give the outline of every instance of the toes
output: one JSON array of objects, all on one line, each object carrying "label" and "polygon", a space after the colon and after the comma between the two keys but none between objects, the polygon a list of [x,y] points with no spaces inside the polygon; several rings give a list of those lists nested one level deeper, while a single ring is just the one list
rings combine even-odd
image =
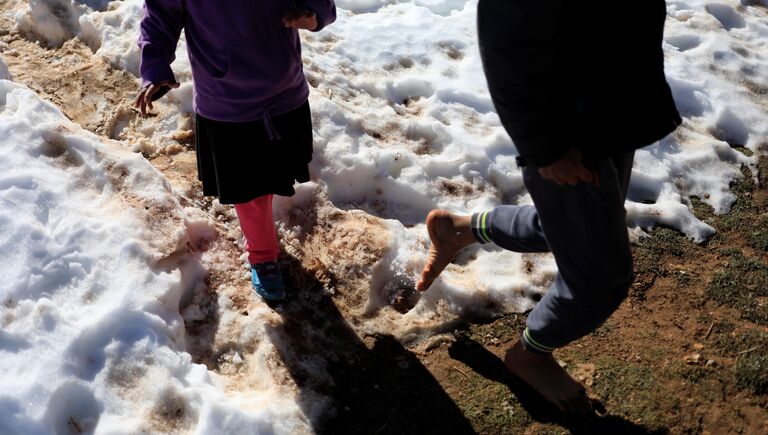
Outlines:
[{"label": "toes", "polygon": [[586,390],[583,386],[579,385],[568,393],[567,393],[565,397],[561,399],[565,401],[570,413],[581,415],[588,413],[592,408]]},{"label": "toes", "polygon": [[429,287],[426,286],[426,282],[423,277],[422,279],[417,282],[416,286],[416,290],[421,291],[427,290],[425,289]]},{"label": "toes", "polygon": [[590,408],[592,409],[599,414],[602,415],[607,413],[607,411],[603,403],[599,400],[595,398],[590,397],[589,399],[590,403]]},{"label": "toes", "polygon": [[421,278],[416,285],[416,289],[420,291],[424,291],[428,289],[431,285],[435,278],[432,273],[430,268],[429,272],[426,267]]}]

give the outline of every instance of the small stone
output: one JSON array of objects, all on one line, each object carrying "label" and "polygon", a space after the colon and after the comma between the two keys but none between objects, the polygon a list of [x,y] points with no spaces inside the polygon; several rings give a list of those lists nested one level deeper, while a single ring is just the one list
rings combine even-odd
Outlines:
[{"label": "small stone", "polygon": [[701,359],[701,354],[697,353],[693,353],[684,357],[684,361],[688,364],[699,364]]},{"label": "small stone", "polygon": [[694,343],[693,346],[694,349],[697,350],[702,350],[705,346],[702,344],[698,343]]},{"label": "small stone", "polygon": [[592,386],[596,377],[596,365],[589,363],[584,363],[582,364],[577,364],[576,368],[573,373],[573,376],[578,380],[582,382],[585,386],[590,387]]},{"label": "small stone", "polygon": [[711,367],[713,367],[717,365],[716,361],[710,359],[706,361],[706,366]]}]

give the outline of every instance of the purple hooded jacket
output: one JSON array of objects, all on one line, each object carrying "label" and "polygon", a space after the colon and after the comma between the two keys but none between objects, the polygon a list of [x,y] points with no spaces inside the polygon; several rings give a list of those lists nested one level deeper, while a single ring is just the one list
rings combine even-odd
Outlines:
[{"label": "purple hooded jacket", "polygon": [[270,116],[288,112],[298,107],[308,99],[309,89],[303,73],[300,41],[297,30],[284,27],[282,17],[287,10],[296,7],[310,10],[316,14],[319,30],[336,20],[335,0],[145,0],[145,13],[140,25],[141,75],[144,84],[176,80],[169,64],[174,61],[176,46],[184,28],[194,83],[194,110],[202,116],[214,120],[230,122],[242,122],[264,119],[267,124]]}]

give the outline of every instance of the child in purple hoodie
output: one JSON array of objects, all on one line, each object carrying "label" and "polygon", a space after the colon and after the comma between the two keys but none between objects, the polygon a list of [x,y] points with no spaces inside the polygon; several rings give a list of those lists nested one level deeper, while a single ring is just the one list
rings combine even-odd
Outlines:
[{"label": "child in purple hoodie", "polygon": [[303,73],[298,28],[317,32],[336,19],[335,0],[228,0],[224,2],[205,0],[146,0],[140,38],[142,90],[135,103],[143,115],[152,107],[152,102],[169,90],[179,86],[170,67],[182,29],[185,33],[194,84],[194,107],[196,114],[196,143],[198,175],[202,182],[204,195],[218,197],[222,204],[233,204],[239,218],[252,271],[253,288],[264,300],[284,300],[285,292],[277,261],[279,250],[272,214],[272,194],[290,196],[294,194],[293,183],[309,181],[308,164],[312,157],[312,124],[308,101],[309,89]]}]

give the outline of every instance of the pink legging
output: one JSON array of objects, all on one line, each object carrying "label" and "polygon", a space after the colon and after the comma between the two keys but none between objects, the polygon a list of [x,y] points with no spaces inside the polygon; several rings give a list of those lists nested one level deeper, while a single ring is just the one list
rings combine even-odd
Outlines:
[{"label": "pink legging", "polygon": [[273,195],[269,194],[257,198],[249,202],[245,203],[235,204],[235,209],[239,219],[241,228],[245,238],[245,248],[248,253],[249,263],[256,264],[271,261],[276,261],[279,254],[279,246],[276,234],[272,212],[272,199]]}]

